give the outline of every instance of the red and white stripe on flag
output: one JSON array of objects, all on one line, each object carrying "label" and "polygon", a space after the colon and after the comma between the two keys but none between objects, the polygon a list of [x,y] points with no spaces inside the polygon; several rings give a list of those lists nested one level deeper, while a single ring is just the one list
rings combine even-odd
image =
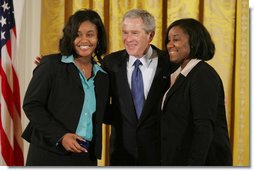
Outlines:
[{"label": "red and white stripe on flag", "polygon": [[1,40],[1,51],[0,76],[1,74],[0,81],[1,96],[0,103],[0,154],[0,165],[15,166],[24,166],[23,149],[23,141],[21,137],[22,130],[21,123],[21,116],[20,97],[19,82],[16,70],[15,62],[16,56],[16,33],[13,4],[12,0],[0,0],[0,18]]}]

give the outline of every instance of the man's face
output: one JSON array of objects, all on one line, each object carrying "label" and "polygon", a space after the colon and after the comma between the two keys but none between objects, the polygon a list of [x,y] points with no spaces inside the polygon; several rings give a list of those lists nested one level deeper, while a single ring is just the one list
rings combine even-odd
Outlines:
[{"label": "man's face", "polygon": [[148,33],[144,30],[144,26],[145,27],[142,19],[140,18],[127,18],[123,21],[122,26],[122,35],[123,41],[125,48],[129,55],[134,56],[138,58],[142,57],[146,53],[153,38],[154,34],[154,32]]}]

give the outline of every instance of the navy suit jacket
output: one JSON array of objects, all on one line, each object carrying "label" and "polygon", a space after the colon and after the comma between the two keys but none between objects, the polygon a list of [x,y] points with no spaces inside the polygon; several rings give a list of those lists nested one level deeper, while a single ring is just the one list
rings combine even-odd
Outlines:
[{"label": "navy suit jacket", "polygon": [[107,123],[112,124],[112,127],[110,143],[110,159],[111,165],[160,165],[160,120],[158,108],[159,102],[160,99],[169,85],[169,62],[164,52],[153,46],[152,47],[157,53],[158,57],[158,64],[155,75],[146,100],[143,109],[140,119],[138,121],[135,111],[133,100],[127,78],[127,68],[126,66],[129,56],[125,49],[111,54],[105,57],[103,61],[103,67],[108,73],[110,81],[110,103],[108,106],[105,121]]},{"label": "navy suit jacket", "polygon": [[[29,85],[24,98],[23,108],[30,122],[24,131],[22,137],[31,143],[53,152],[60,154],[66,155],[69,153],[60,145],[56,146],[57,143],[65,133],[75,133],[79,120],[85,95],[83,89],[79,75],[79,73],[74,64],[65,63],[61,62],[61,54],[55,54],[53,55],[45,56],[34,70],[34,74]],[[102,128],[103,116],[108,97],[108,78],[107,74],[100,71],[99,70],[94,80],[96,99],[96,111],[93,115],[93,138],[89,148],[89,152],[93,156],[99,159],[101,158],[102,140]]]},{"label": "navy suit jacket", "polygon": [[162,113],[161,123],[162,163],[163,165],[174,166],[197,165],[201,166],[206,165],[220,166],[227,165],[232,165],[232,159],[228,134],[226,118],[223,84],[219,76],[213,68],[205,62],[201,61],[192,69],[186,77],[184,75],[180,74],[174,85],[172,86],[167,95]]}]

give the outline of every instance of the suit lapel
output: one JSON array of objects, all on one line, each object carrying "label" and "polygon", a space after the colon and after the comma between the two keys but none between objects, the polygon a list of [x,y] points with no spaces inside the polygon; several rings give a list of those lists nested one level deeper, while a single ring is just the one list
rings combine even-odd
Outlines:
[{"label": "suit lapel", "polygon": [[122,58],[118,66],[118,68],[116,68],[116,85],[119,85],[118,93],[120,102],[121,103],[123,104],[123,111],[127,111],[126,112],[122,112],[125,113],[127,115],[126,118],[131,119],[132,123],[133,121],[137,122],[137,119],[134,105],[132,97],[131,92],[128,81],[127,74],[127,65],[128,55],[125,51],[121,57]]},{"label": "suit lapel", "polygon": [[186,79],[186,77],[181,74],[180,73],[177,79],[174,84],[168,92],[164,102],[164,109],[166,104],[167,103],[169,98],[178,90],[185,81]]},{"label": "suit lapel", "polygon": [[79,73],[75,66],[73,65],[75,64],[67,64],[67,67],[68,73],[70,76],[70,77],[73,81],[78,87],[78,88],[82,89],[83,92],[83,89],[79,74]]},{"label": "suit lapel", "polygon": [[158,64],[154,78],[148,94],[147,98],[145,102],[141,116],[139,122],[139,124],[147,117],[154,106],[153,104],[157,104],[160,99],[165,88],[166,90],[169,85],[169,81],[170,71],[169,65],[167,65],[167,61],[164,60],[162,54],[158,54]]}]

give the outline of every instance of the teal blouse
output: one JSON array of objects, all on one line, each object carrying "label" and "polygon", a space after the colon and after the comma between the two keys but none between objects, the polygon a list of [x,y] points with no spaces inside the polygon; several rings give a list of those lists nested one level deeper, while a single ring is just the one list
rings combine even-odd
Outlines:
[{"label": "teal blouse", "polygon": [[65,63],[74,63],[74,64],[77,68],[79,70],[79,74],[83,88],[85,96],[84,97],[84,101],[80,117],[78,125],[76,130],[76,134],[80,136],[86,140],[91,141],[93,137],[93,127],[92,116],[94,113],[96,109],[96,100],[94,88],[94,79],[98,71],[106,72],[97,64],[94,64],[93,67],[93,75],[88,81],[85,77],[82,72],[75,64],[73,55],[70,56],[62,56],[62,60],[61,61]]}]

